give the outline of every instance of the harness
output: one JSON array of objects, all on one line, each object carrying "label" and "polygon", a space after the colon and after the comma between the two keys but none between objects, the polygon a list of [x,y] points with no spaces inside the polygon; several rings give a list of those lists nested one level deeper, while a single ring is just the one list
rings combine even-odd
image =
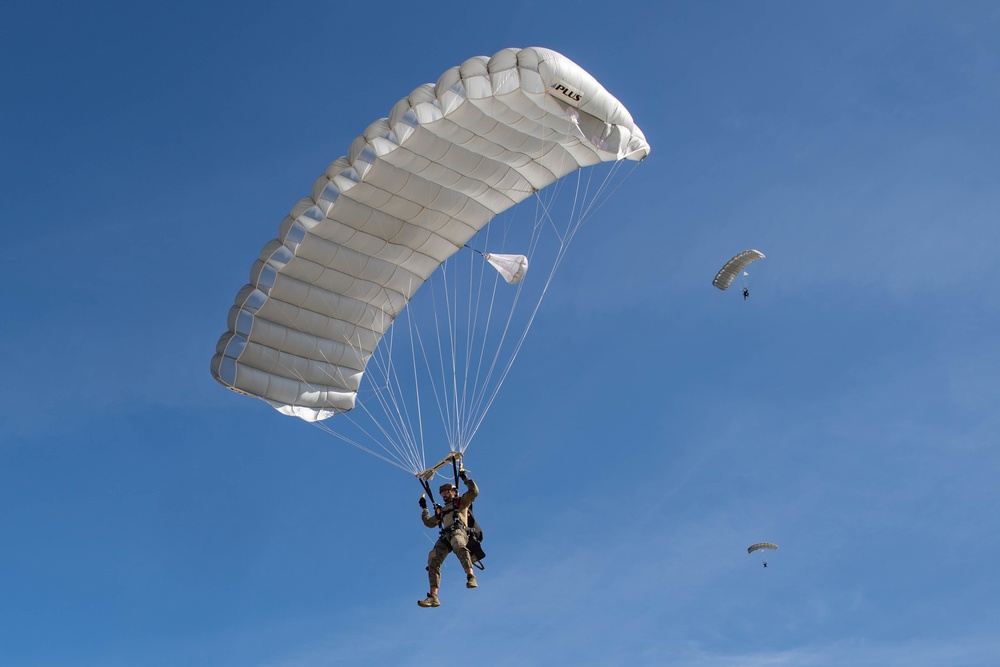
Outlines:
[{"label": "harness", "polygon": [[[462,521],[459,515],[458,504],[459,501],[457,497],[456,500],[449,504],[449,507],[437,511],[440,508],[436,508],[437,514],[438,527],[442,538],[450,540],[451,535],[460,530],[468,532],[467,526]],[[448,527],[443,526],[445,516],[450,513],[454,513],[453,520]]]},{"label": "harness", "polygon": [[[433,505],[441,538],[449,541],[452,534],[459,528],[468,532],[466,525],[461,520],[459,514],[459,509],[460,497],[457,493],[454,499],[445,507],[436,502],[430,487],[429,480],[419,477],[421,483]],[[454,485],[457,491],[459,478],[457,462],[453,457],[452,462],[454,477]],[[444,516],[450,513],[454,513],[453,520],[448,527],[443,526]],[[471,505],[469,510],[471,513]]]},{"label": "harness", "polygon": [[[459,529],[466,533],[469,551],[472,557],[474,566],[481,570],[485,568],[481,561],[485,556],[480,544],[483,538],[483,534],[474,517],[472,504],[467,510],[468,525],[462,522],[459,513],[460,495],[456,494],[455,498],[444,507],[435,501],[429,482],[432,475],[418,477],[425,492],[432,501],[439,530],[439,539],[443,540],[449,548],[452,535]],[[454,485],[457,492],[459,477],[457,460],[454,456],[451,460],[454,477]],[[455,513],[451,523],[448,527],[443,526],[444,517],[450,513]]]}]

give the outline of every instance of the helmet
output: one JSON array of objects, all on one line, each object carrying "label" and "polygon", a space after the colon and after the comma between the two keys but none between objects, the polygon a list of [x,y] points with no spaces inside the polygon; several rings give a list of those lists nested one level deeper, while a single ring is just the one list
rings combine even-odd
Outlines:
[{"label": "helmet", "polygon": [[456,491],[458,490],[454,484],[450,483],[444,483],[439,488],[439,492],[442,493],[447,490],[451,490]]}]

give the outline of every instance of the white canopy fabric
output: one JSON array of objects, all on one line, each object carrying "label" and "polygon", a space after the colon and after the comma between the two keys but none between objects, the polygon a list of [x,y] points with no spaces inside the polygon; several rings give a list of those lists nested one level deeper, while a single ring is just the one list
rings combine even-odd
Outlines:
[{"label": "white canopy fabric", "polygon": [[389,326],[428,277],[496,215],[580,167],[624,159],[641,160],[649,154],[650,146],[626,109],[582,68],[553,50],[534,48],[502,50],[491,58],[479,56],[446,71],[435,84],[424,84],[394,105],[388,117],[376,121],[351,143],[347,156],[336,159],[281,223],[277,238],[266,245],[251,270],[250,281],[238,293],[211,363],[212,376],[227,388],[264,399],[283,413],[314,422],[353,408],[366,363]]}]

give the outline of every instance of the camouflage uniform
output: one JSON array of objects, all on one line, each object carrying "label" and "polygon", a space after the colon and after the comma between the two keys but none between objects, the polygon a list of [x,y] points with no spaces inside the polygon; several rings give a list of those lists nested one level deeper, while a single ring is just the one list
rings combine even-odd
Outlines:
[{"label": "camouflage uniform", "polygon": [[[456,511],[454,501],[442,509],[441,520],[442,533],[429,554],[427,568],[431,589],[435,590],[440,586],[441,576],[440,569],[450,550],[454,551],[464,570],[468,571],[472,566],[472,561],[467,545],[468,509],[479,494],[478,486],[470,477],[464,480],[468,490],[459,497]],[[433,528],[438,526],[438,515],[432,515],[426,508],[422,510],[421,518],[425,526]],[[458,520],[456,524],[456,513]]]}]

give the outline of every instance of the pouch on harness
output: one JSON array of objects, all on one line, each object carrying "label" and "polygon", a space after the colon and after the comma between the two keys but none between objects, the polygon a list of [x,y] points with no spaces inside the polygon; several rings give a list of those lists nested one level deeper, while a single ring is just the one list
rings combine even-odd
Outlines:
[{"label": "pouch on harness", "polygon": [[484,536],[482,529],[476,520],[473,514],[473,508],[471,504],[468,511],[469,524],[467,528],[468,539],[467,545],[473,565],[482,571],[485,567],[481,561],[487,556],[481,546]]}]

